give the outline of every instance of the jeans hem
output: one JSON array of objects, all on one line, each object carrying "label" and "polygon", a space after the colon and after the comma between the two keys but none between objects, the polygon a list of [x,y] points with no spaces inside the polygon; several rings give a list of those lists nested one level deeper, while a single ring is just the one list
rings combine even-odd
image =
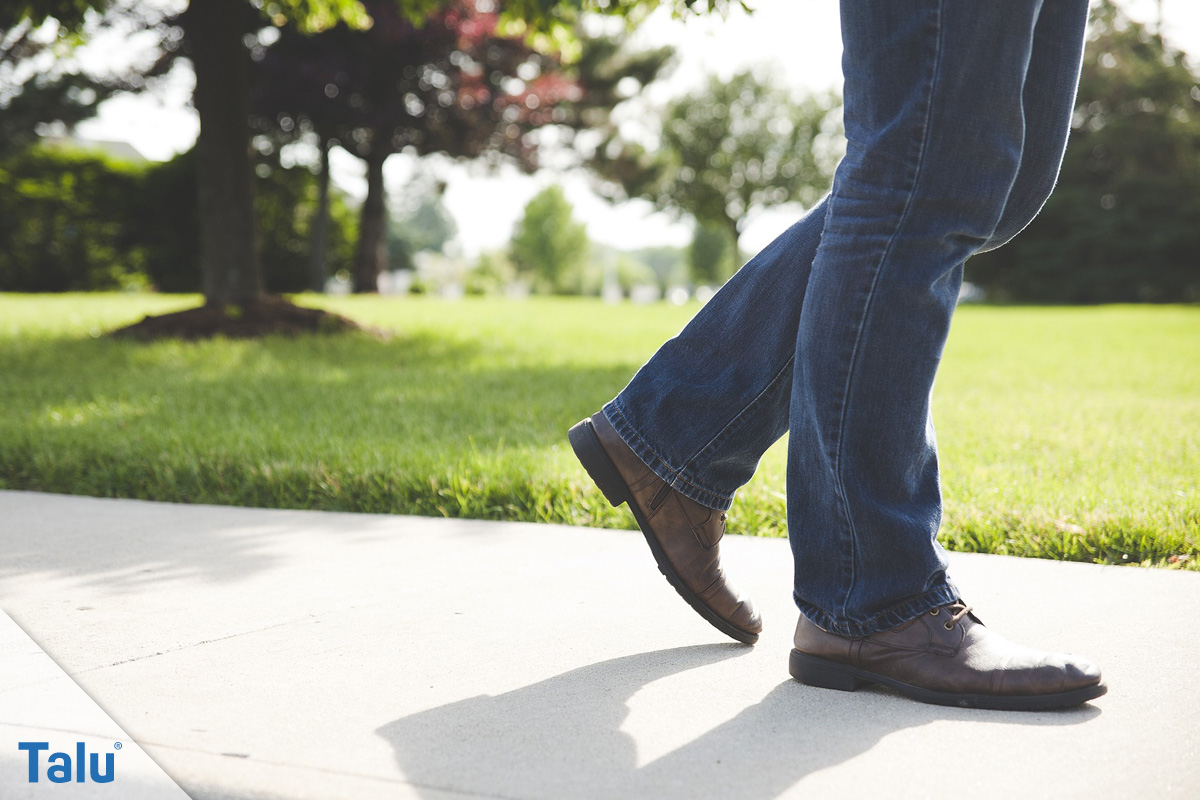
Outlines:
[{"label": "jeans hem", "polygon": [[881,612],[861,620],[837,618],[820,608],[803,600],[798,593],[794,593],[794,599],[801,613],[824,630],[842,636],[858,638],[869,636],[893,628],[918,617],[934,608],[952,603],[960,599],[957,588],[947,579],[943,584],[916,597],[910,597]]},{"label": "jeans hem", "polygon": [[720,493],[698,485],[690,474],[673,468],[651,447],[632,424],[620,407],[618,399],[614,399],[603,407],[602,412],[625,443],[643,463],[677,492],[706,507],[721,511],[728,511],[732,504],[733,495]]}]

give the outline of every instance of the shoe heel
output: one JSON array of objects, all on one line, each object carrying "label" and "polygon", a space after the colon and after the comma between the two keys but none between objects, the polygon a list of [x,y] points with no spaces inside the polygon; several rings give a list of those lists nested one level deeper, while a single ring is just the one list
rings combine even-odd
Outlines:
[{"label": "shoe heel", "polygon": [[789,671],[793,678],[802,683],[816,687],[846,691],[854,691],[869,682],[856,677],[842,666],[818,657],[812,656],[793,649],[789,661]]},{"label": "shoe heel", "polygon": [[629,500],[628,491],[617,470],[604,450],[590,419],[585,419],[573,426],[568,433],[568,439],[577,458],[610,504],[615,508]]}]

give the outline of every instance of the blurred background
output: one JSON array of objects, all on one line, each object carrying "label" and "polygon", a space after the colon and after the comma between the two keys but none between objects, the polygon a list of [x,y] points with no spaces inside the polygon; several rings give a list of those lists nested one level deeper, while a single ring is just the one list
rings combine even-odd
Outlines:
[{"label": "blurred background", "polygon": [[[225,107],[244,105],[250,116],[254,203],[263,288],[272,292],[586,294],[648,302],[702,297],[792,222],[826,190],[842,148],[839,119],[840,51],[836,4],[806,0],[760,0],[749,14],[735,3],[722,14],[683,13],[669,4],[648,3],[631,18],[597,14],[573,17],[570,30],[532,42],[488,0],[450,2],[424,25],[413,25],[394,0],[367,1],[360,19],[332,1],[325,20],[294,13],[290,4],[255,1],[230,5],[250,69]],[[193,292],[203,289],[195,146],[200,124],[193,39],[206,31],[179,0],[21,3],[0,18],[0,291],[124,289]],[[970,262],[969,299],[1063,303],[1196,301],[1200,288],[1200,92],[1190,51],[1200,52],[1200,8],[1186,0],[1096,2],[1072,140],[1058,190],[1040,219],[1012,246]]]}]

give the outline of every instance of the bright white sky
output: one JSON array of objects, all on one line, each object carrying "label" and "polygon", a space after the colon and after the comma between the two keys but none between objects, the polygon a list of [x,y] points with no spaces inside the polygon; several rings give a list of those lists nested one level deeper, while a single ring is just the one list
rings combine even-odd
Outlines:
[{"label": "bright white sky", "polygon": [[[679,51],[674,73],[646,94],[645,101],[656,105],[700,85],[709,73],[726,77],[749,66],[774,70],[798,90],[838,88],[841,82],[838,4],[830,0],[752,0],[754,15],[736,12],[727,19],[703,18],[680,21],[657,11],[636,34],[633,43],[648,46],[671,44]],[[506,169],[493,176],[459,165],[439,164],[438,173],[449,182],[444,201],[458,224],[460,248],[468,255],[505,246],[526,202],[548,183],[560,182],[593,240],[627,249],[658,245],[684,245],[690,240],[691,224],[655,211],[643,200],[613,206],[590,191],[586,176],[545,171],[531,177]],[[160,90],[158,98],[136,97],[115,98],[103,105],[99,117],[78,126],[84,138],[128,141],[152,159],[165,159],[192,146],[199,127],[194,112],[185,106],[191,89],[191,77],[181,76]],[[1200,58],[1200,4],[1193,0],[1162,0],[1165,37],[1183,50]],[[767,211],[750,220],[741,242],[742,248],[752,252],[761,248],[799,216],[799,209]],[[351,195],[360,196],[366,191],[361,161],[335,150],[334,181]],[[412,160],[398,155],[387,162],[388,188],[398,190],[413,170]],[[1157,0],[1124,0],[1120,3],[1135,20],[1152,21],[1156,16]],[[122,58],[121,49],[107,48],[101,58]]]}]

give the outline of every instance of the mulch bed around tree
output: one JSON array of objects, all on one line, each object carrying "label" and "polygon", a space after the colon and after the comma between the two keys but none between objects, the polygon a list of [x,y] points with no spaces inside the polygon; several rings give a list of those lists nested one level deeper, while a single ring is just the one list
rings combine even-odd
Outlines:
[{"label": "mulch bed around tree", "polygon": [[210,305],[162,315],[144,317],[141,321],[111,332],[114,337],[147,340],[171,338],[194,340],[223,336],[233,338],[255,338],[275,334],[289,336],[316,333],[333,333],[368,329],[345,317],[324,310],[299,306],[279,297],[267,296],[249,304],[223,307]]}]

